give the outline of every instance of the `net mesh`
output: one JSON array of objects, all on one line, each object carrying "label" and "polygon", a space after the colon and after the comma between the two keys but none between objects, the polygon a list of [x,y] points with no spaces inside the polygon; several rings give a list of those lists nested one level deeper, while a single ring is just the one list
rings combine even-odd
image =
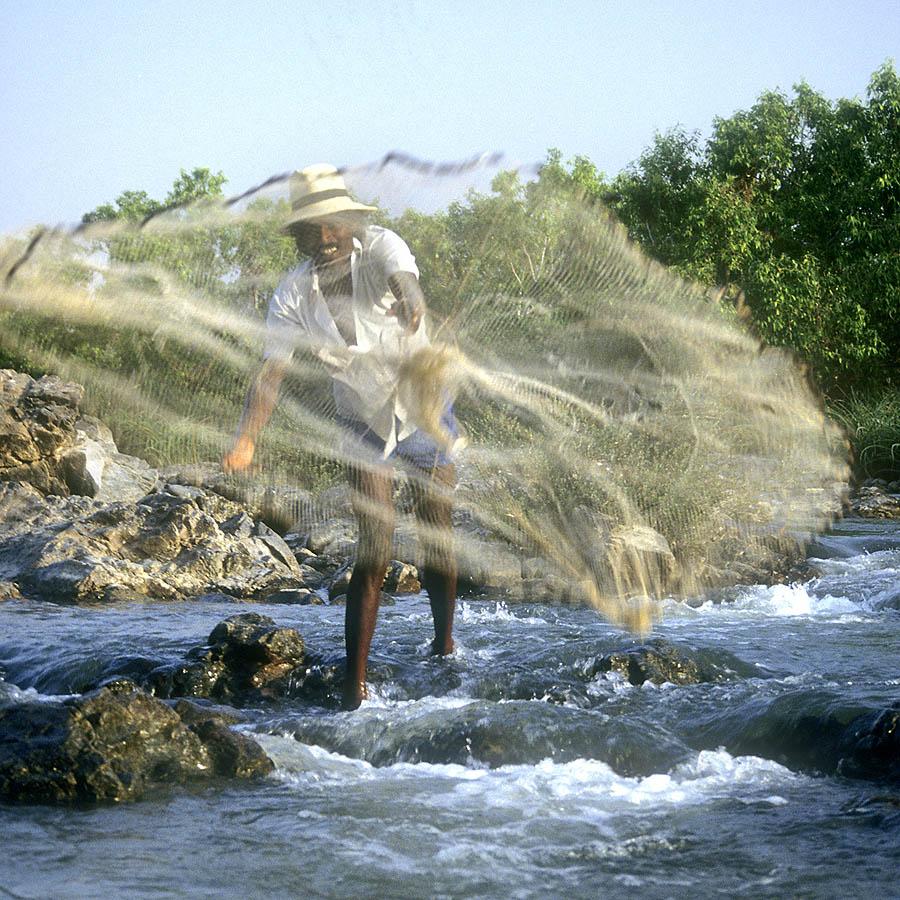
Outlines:
[{"label": "net mesh", "polygon": [[[464,166],[434,166],[401,156],[343,171],[355,196],[388,209],[375,219],[399,232],[417,257],[433,341],[402,364],[395,389],[408,393],[417,424],[443,440],[440,411],[451,396],[467,445],[458,457],[455,540],[461,573],[476,583],[501,559],[518,567],[526,583],[540,581],[545,596],[591,604],[614,622],[645,632],[665,594],[694,593],[722,582],[738,560],[759,564],[792,535],[818,530],[834,512],[846,471],[842,436],[824,414],[802,368],[783,350],[762,346],[712,292],[675,276],[643,255],[601,207],[529,170],[505,171],[495,157]],[[110,424],[121,448],[161,466],[219,460],[233,438],[248,385],[260,365],[268,299],[286,270],[297,264],[296,248],[280,230],[290,211],[287,175],[229,200],[209,200],[162,211],[141,222],[111,221],[5,237],[0,245],[2,350],[7,360],[83,382],[88,410]],[[266,494],[286,525],[300,529],[328,516],[329,488],[343,481],[348,451],[335,421],[331,376],[310,347],[294,355],[277,410],[259,442],[257,471],[248,479],[232,479],[235,491]]]}]

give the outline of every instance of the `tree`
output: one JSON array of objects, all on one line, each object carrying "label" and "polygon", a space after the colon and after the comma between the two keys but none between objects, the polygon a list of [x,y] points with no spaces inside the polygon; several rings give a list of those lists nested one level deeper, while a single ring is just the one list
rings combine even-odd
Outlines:
[{"label": "tree", "polygon": [[125,220],[131,222],[140,222],[148,216],[159,211],[163,206],[151,199],[145,191],[136,191],[126,190],[114,201],[115,205],[109,204],[104,204],[85,214],[82,219],[83,223],[88,224],[101,221]]},{"label": "tree", "polygon": [[614,182],[613,208],[647,252],[690,277],[723,287],[726,298],[744,296],[759,332],[770,342],[792,346],[811,362],[824,384],[866,384],[892,377],[900,360],[900,79],[892,64],[887,63],[871,76],[866,103],[858,99],[831,102],[804,83],[795,86],[792,99],[777,91],[765,91],[751,108],[714,121],[710,139],[700,148],[698,136],[678,128],[656,137],[652,146]]},{"label": "tree", "polygon": [[287,199],[276,201],[264,196],[255,198],[249,202],[245,215],[223,235],[219,247],[230,273],[229,280],[231,303],[239,309],[256,314],[264,314],[271,296],[287,269],[296,264],[297,252],[294,239],[280,231],[280,226],[289,211]]},{"label": "tree", "polygon": [[145,191],[125,190],[115,199],[114,204],[103,204],[82,216],[82,222],[86,224],[101,221],[125,220],[131,222],[140,222],[150,216],[172,206],[185,205],[193,201],[222,196],[222,186],[228,181],[222,172],[212,174],[208,168],[195,168],[189,173],[183,169],[164,200],[160,202],[151,199]]},{"label": "tree", "polygon": [[100,235],[95,243],[112,261],[133,266],[131,277],[140,281],[144,288],[152,290],[153,276],[148,267],[159,266],[181,282],[246,311],[260,312],[283,271],[296,259],[295,245],[290,237],[281,233],[279,226],[287,209],[285,200],[276,201],[264,196],[251,199],[237,216],[217,215],[213,204],[223,198],[224,173],[198,167],[189,172],[183,168],[163,201],[152,200],[145,191],[126,190],[113,203],[99,206],[83,216],[83,223],[119,222],[123,227]]}]

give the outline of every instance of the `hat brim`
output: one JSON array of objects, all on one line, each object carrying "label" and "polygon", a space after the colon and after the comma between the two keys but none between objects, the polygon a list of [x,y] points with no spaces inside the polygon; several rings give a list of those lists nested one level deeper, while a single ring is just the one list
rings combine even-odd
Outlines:
[{"label": "hat brim", "polygon": [[337,197],[323,200],[310,204],[299,211],[293,212],[290,217],[280,229],[284,232],[289,232],[293,225],[346,212],[372,213],[377,211],[377,207],[361,204],[347,197]]}]

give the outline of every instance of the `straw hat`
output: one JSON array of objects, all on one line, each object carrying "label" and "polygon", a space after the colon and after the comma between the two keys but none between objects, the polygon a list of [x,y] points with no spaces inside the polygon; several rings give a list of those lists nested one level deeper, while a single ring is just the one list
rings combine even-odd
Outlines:
[{"label": "straw hat", "polygon": [[338,213],[351,211],[368,213],[376,211],[376,207],[361,204],[352,199],[342,177],[334,166],[327,164],[317,164],[292,173],[290,180],[291,215],[284,227],[285,231],[296,222],[311,220]]}]

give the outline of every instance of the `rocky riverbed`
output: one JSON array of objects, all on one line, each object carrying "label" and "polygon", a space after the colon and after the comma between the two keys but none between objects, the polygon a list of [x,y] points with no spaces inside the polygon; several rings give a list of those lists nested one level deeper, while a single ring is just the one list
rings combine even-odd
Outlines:
[{"label": "rocky riverbed", "polygon": [[[200,601],[291,605],[339,603],[349,578],[356,535],[347,488],[332,488],[325,497],[294,496],[292,509],[307,510],[305,518],[288,518],[269,492],[254,493],[213,465],[156,470],[141,460],[120,453],[104,424],[81,414],[82,388],[49,376],[38,380],[5,370],[0,373],[0,600],[94,606],[109,603]],[[0,797],[27,801],[134,800],[168,784],[215,778],[254,778],[272,771],[273,763],[253,738],[233,728],[243,720],[242,708],[290,699],[327,708],[336,707],[343,662],[308,646],[299,631],[252,611],[225,618],[181,659],[164,661],[132,655],[110,658],[67,696],[50,702],[11,691],[0,697]],[[718,683],[743,672],[739,658],[712,660],[664,642],[624,647],[595,657],[586,679],[615,672],[633,685]],[[463,562],[465,586],[511,601],[540,602],[558,594],[553,578],[543,576],[539,561],[525,558],[501,541],[479,533],[479,552]],[[874,766],[896,778],[896,712],[876,710],[827,727],[835,760],[862,755],[858,767]],[[420,591],[411,529],[400,524],[397,554],[384,587],[386,601]],[[900,484],[870,483],[854,496],[852,514],[862,517],[900,517]],[[744,581],[779,581],[800,560],[799,549],[743,569]],[[655,554],[657,571],[677,571],[664,539],[636,535],[633,552]]]}]

